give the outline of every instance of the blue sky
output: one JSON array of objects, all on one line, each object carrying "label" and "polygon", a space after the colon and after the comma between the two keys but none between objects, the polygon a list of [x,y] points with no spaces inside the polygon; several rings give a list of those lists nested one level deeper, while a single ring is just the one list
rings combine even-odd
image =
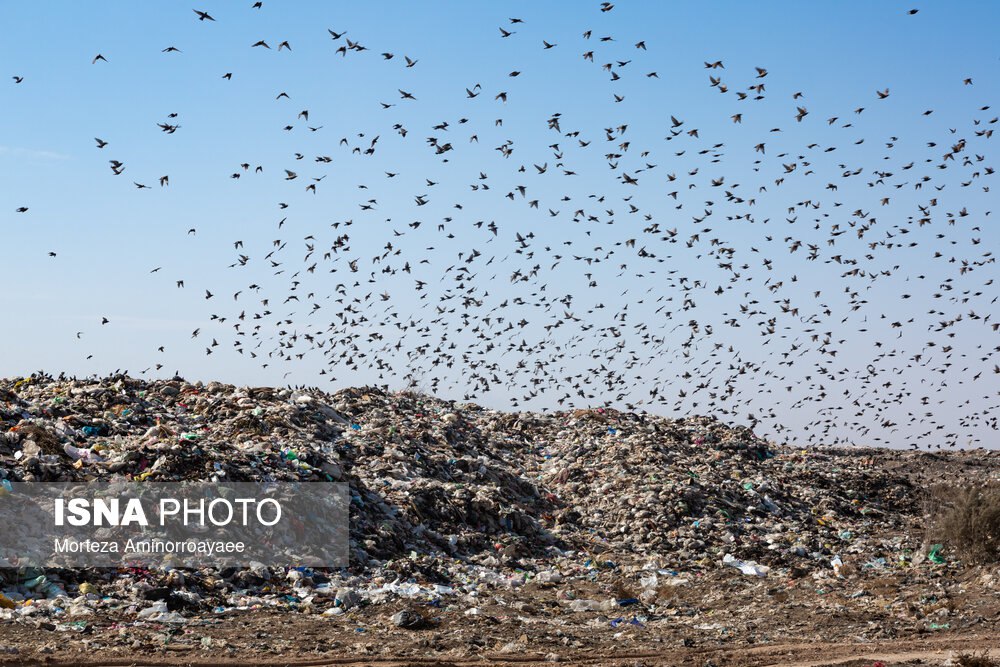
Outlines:
[{"label": "blue sky", "polygon": [[[799,440],[819,414],[844,414],[870,366],[911,394],[846,420],[836,438],[895,443],[964,444],[993,432],[984,419],[971,417],[998,404],[989,354],[998,336],[968,317],[947,332],[935,334],[933,310],[989,313],[995,263],[959,275],[960,261],[979,259],[997,243],[996,225],[985,214],[996,199],[980,187],[960,187],[973,168],[921,171],[922,159],[937,162],[956,136],[990,164],[989,141],[972,133],[997,115],[996,3],[618,3],[604,14],[596,3],[69,3],[0,4],[0,21],[11,28],[0,46],[0,225],[9,323],[0,331],[0,375],[24,374],[39,369],[84,374],[122,370],[259,384],[316,383],[327,388],[376,382],[404,386],[408,367],[426,389],[436,374],[438,392],[461,399],[469,385],[462,371],[390,351],[393,339],[359,344],[401,371],[381,378],[376,371],[329,366],[321,350],[299,360],[261,360],[234,353],[234,316],[272,310],[262,323],[260,358],[290,332],[332,323],[339,283],[371,318],[420,318],[455,348],[482,351],[471,330],[484,312],[516,297],[572,295],[572,321],[555,333],[545,330],[552,312],[530,306],[509,311],[529,320],[523,337],[535,351],[483,355],[503,369],[511,387],[495,385],[476,399],[503,408],[557,344],[570,354],[562,375],[595,376],[616,368],[627,380],[624,400],[605,390],[569,403],[600,404],[607,399],[670,414],[709,411],[689,386],[686,398],[646,405],[650,388],[672,397],[698,380],[681,377],[717,360],[715,342],[735,346],[731,363],[753,362],[736,395],[752,399],[760,383],[774,392],[739,410],[762,418],[772,408]],[[841,276],[848,266],[802,259],[784,238],[825,245],[831,224],[847,225],[858,208],[881,218],[875,235],[905,223],[933,194],[915,190],[900,166],[916,162],[909,174],[932,173],[942,214],[926,227],[910,227],[914,248],[879,249],[864,268],[890,272],[871,283]],[[434,308],[473,248],[483,257],[468,265],[483,303],[464,330],[456,313],[435,319]],[[644,363],[627,369],[597,336],[628,305],[626,327],[646,323],[665,338],[656,350],[627,334],[628,347]],[[738,329],[723,325],[755,297],[780,327],[768,344],[750,321]],[[737,211],[707,179],[725,176],[725,186],[745,198],[756,193],[755,223],[724,218]],[[737,283],[719,266],[708,239],[737,249],[735,264],[752,263]],[[351,250],[304,272],[341,233],[349,233]],[[878,432],[885,421],[904,423],[908,412],[932,411],[924,423],[889,435]],[[837,239],[844,256],[865,258],[867,239]],[[662,229],[678,229],[675,245],[642,231],[650,215]],[[521,406],[556,408],[557,384]],[[413,273],[382,274],[353,288],[371,272],[410,260]],[[882,164],[902,189],[866,185]],[[814,332],[838,340],[836,358],[816,351]],[[426,145],[432,135],[456,145],[445,162]],[[635,258],[635,249],[614,245],[634,238],[663,262]],[[766,83],[765,100],[734,99],[735,91]],[[776,296],[802,306],[802,320],[776,309]],[[519,254],[515,235],[533,233],[534,256]],[[826,399],[813,369],[825,364],[839,381],[826,383]],[[371,264],[387,243],[404,252],[386,263]],[[863,292],[868,304],[851,311],[845,287]],[[970,216],[949,227],[942,213],[966,207]],[[336,49],[352,38],[369,49],[337,56]],[[648,162],[637,188],[619,181]],[[511,283],[509,277],[544,265],[530,282]],[[808,200],[825,203],[816,213],[786,207]],[[802,321],[809,310],[834,312],[815,325]],[[672,115],[684,121],[682,135],[668,142]],[[611,171],[605,153],[631,145]],[[358,323],[348,335],[383,331],[378,324]],[[578,208],[601,220],[597,224],[571,220]],[[711,288],[684,293],[681,276]],[[604,129],[629,125],[623,136],[608,142]],[[379,136],[374,155],[351,153]],[[778,188],[782,164],[800,164]],[[246,267],[229,268],[242,251],[252,258]],[[363,258],[358,275],[345,270],[348,259]],[[708,76],[719,76],[731,92],[721,95]],[[513,155],[505,160],[495,148],[512,141]],[[712,387],[723,387],[726,372],[713,370]],[[698,306],[687,311],[676,305],[692,294]],[[695,348],[682,348],[695,319]],[[192,8],[208,11],[217,21],[199,21]],[[865,175],[844,180],[843,171],[863,167]],[[310,235],[318,253],[303,263]],[[173,134],[162,133],[156,123],[181,125]],[[691,217],[710,208],[712,217],[700,224]],[[497,221],[495,237],[476,221]],[[299,302],[282,303],[289,295],[312,292]],[[561,133],[545,122],[559,112]],[[804,354],[795,368],[776,363]],[[416,101],[401,100],[397,89],[413,92]],[[683,241],[709,227],[689,249]],[[126,165],[115,177],[108,160]]]}]

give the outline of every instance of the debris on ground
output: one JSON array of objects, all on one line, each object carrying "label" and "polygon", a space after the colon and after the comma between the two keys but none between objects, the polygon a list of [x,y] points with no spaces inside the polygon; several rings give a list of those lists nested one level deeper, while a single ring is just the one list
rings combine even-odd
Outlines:
[{"label": "debris on ground", "polygon": [[190,628],[221,622],[235,614],[285,611],[350,624],[356,634],[459,625],[471,628],[497,620],[550,628],[573,615],[578,628],[628,638],[668,626],[696,637],[778,637],[799,632],[777,613],[797,606],[860,619],[852,628],[858,637],[885,638],[900,630],[936,633],[960,630],[986,614],[970,601],[969,585],[994,597],[997,581],[991,571],[959,585],[960,565],[945,545],[924,543],[924,476],[933,466],[957,477],[987,477],[996,457],[984,452],[940,454],[858,449],[798,449],[774,445],[755,436],[751,429],[702,416],[679,419],[601,409],[536,414],[507,412],[412,393],[359,387],[328,394],[316,389],[254,388],[181,380],[145,381],[123,376],[87,380],[38,376],[0,381],[0,483],[31,481],[263,481],[347,482],[351,488],[350,567],[326,570],[303,568],[0,570],[0,625],[9,622],[84,636],[119,627]]}]

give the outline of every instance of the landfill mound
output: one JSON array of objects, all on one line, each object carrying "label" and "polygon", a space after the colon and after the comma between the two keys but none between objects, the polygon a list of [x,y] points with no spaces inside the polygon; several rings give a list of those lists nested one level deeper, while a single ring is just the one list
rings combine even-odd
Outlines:
[{"label": "landfill mound", "polygon": [[150,381],[123,376],[77,379],[38,374],[28,378],[0,380],[0,478],[9,481],[265,481],[348,482],[351,490],[350,567],[336,570],[271,569],[115,572],[89,570],[5,571],[3,589],[15,606],[33,598],[140,599],[157,601],[153,614],[177,614],[189,608],[226,609],[292,593],[334,613],[397,596],[431,598],[478,586],[516,586],[527,581],[556,582],[611,570],[651,596],[659,578],[732,566],[747,575],[764,576],[777,568],[794,576],[851,563],[894,563],[917,555],[920,540],[907,532],[922,510],[913,481],[865,458],[867,450],[805,450],[778,446],[757,438],[748,427],[730,426],[709,417],[672,418],[602,409],[541,413],[505,412],[413,393],[359,387],[331,393],[309,388],[252,388],[175,379]]},{"label": "landfill mound", "polygon": [[239,388],[215,382],[145,381],[122,377],[78,381],[36,376],[0,382],[3,472],[7,479],[18,481],[107,480],[116,476],[141,481],[270,481],[349,482],[352,490],[352,567],[361,570],[418,553],[503,565],[527,557],[542,558],[568,549],[614,553],[625,560],[656,555],[679,565],[710,558],[720,550],[773,565],[797,564],[839,537],[826,523],[861,533],[915,511],[908,482],[876,470],[843,469],[822,453],[794,451],[770,445],[742,426],[731,427],[706,416],[675,419],[603,409],[542,414],[501,412],[409,392],[389,393],[373,388],[349,389],[330,394],[310,389]]}]

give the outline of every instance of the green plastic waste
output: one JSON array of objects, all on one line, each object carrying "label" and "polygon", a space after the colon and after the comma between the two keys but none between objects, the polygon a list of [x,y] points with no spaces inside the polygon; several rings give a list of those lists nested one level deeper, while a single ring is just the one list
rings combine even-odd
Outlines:
[{"label": "green plastic waste", "polygon": [[928,559],[933,562],[937,564],[943,564],[947,561],[943,558],[940,553],[943,548],[943,544],[936,544],[931,546],[928,555]]}]

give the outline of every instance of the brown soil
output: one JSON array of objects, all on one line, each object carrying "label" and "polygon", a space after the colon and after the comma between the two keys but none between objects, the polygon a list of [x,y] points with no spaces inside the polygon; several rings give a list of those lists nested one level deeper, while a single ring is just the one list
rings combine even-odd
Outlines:
[{"label": "brown soil", "polygon": [[499,664],[513,666],[557,661],[561,664],[637,666],[679,665],[708,666],[794,665],[799,667],[892,665],[952,665],[958,652],[993,651],[1000,658],[1000,599],[992,590],[992,575],[986,572],[894,572],[884,576],[861,573],[849,578],[823,581],[820,589],[813,578],[791,581],[746,578],[735,571],[718,573],[688,586],[677,586],[676,595],[638,626],[627,623],[634,616],[621,609],[622,622],[613,628],[611,615],[594,612],[571,613],[557,603],[552,590],[528,588],[502,601],[485,601],[474,617],[458,609],[412,606],[429,620],[425,629],[410,630],[394,627],[389,618],[402,604],[371,606],[333,617],[290,611],[247,611],[194,617],[186,625],[174,626],[103,617],[80,625],[80,631],[61,632],[44,623],[17,622],[0,625],[0,665],[292,665],[453,666]]}]

